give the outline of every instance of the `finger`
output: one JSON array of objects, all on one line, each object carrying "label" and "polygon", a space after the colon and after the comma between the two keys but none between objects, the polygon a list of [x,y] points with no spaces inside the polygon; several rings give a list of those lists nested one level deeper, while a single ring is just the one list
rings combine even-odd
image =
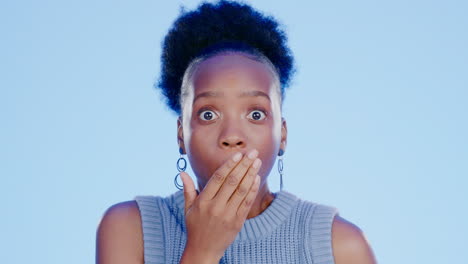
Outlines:
[{"label": "finger", "polygon": [[190,176],[186,173],[182,171],[180,175],[183,183],[184,196],[185,200],[185,213],[190,208],[194,201],[197,196],[197,191],[195,190],[195,186],[193,181]]},{"label": "finger", "polygon": [[235,154],[216,170],[204,188],[200,195],[200,199],[211,200],[216,194],[219,190],[226,178],[232,170],[239,162],[242,158],[242,153],[239,152]]},{"label": "finger", "polygon": [[248,217],[247,216],[258,193],[259,188],[260,184],[260,177],[261,176],[257,175],[252,186],[249,191],[249,192],[245,198],[241,203],[237,211],[237,216],[242,219],[244,220]]},{"label": "finger", "polygon": [[217,200],[221,203],[227,203],[227,202],[237,188],[251,166],[254,161],[258,155],[258,151],[254,149],[250,151],[248,155],[244,156],[244,157],[239,163],[231,172],[227,177],[217,194],[215,198]]},{"label": "finger", "polygon": [[237,209],[245,198],[248,195],[251,188],[255,181],[257,175],[260,169],[261,164],[261,160],[257,158],[249,168],[245,176],[242,181],[238,186],[228,201],[228,206],[232,208],[236,211]]}]

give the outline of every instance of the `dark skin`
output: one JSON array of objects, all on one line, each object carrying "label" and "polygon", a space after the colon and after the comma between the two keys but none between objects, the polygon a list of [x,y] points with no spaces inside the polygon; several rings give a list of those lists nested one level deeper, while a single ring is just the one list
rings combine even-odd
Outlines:
[{"label": "dark skin", "polygon": [[[178,122],[178,136],[180,147],[185,150],[196,175],[200,190],[200,196],[195,190],[193,182],[187,174],[183,174],[184,190],[186,201],[187,245],[180,263],[218,263],[227,248],[233,241],[246,219],[259,215],[271,202],[274,198],[266,183],[266,179],[275,161],[280,146],[284,149],[286,145],[286,122],[281,120],[280,103],[271,72],[265,69],[265,65],[237,53],[229,53],[211,57],[200,64],[192,78],[194,90],[193,103],[191,113],[186,113],[182,116],[191,120]],[[184,131],[190,132],[190,137],[184,138]],[[235,161],[236,154],[243,159],[239,161]],[[258,173],[258,184],[254,179]],[[184,129],[184,124],[190,128]]]},{"label": "dark skin", "polygon": [[[266,183],[266,178],[274,164],[280,148],[285,150],[286,146],[287,131],[286,122],[281,117],[279,95],[275,89],[271,71],[265,71],[265,65],[241,55],[230,54],[216,56],[208,59],[198,66],[196,73],[193,77],[194,91],[194,97],[191,117],[189,122],[178,121],[178,141],[181,148],[186,152],[196,176],[200,190],[204,189],[208,181],[217,169],[228,159],[238,151],[244,155],[253,150],[258,150],[258,157],[262,165],[258,174],[262,177],[259,192],[249,213],[249,218],[254,217],[264,210],[262,205],[269,204],[274,198]],[[189,126],[190,137],[184,139],[182,123]],[[211,120],[205,120],[207,116]]]},{"label": "dark skin", "polygon": [[[286,123],[281,117],[278,95],[274,86],[274,76],[266,64],[248,58],[241,53],[231,53],[214,56],[201,63],[193,77],[194,96],[190,114],[184,113],[184,117],[189,116],[190,120],[179,118],[177,125],[178,144],[187,155],[194,171],[200,189],[198,194],[192,179],[185,173],[181,174],[184,184],[185,210],[187,230],[187,245],[180,263],[217,263],[242,227],[245,220],[256,216],[263,212],[274,198],[266,183],[266,178],[274,164],[279,148],[285,150],[287,134]],[[98,229],[97,244],[97,263],[143,263],[143,247],[139,209],[134,201],[130,201],[112,206],[106,213]],[[363,234],[356,226],[337,216],[333,222],[332,233],[333,252],[336,264],[370,264],[375,262],[372,252]],[[237,152],[241,156],[240,160],[234,158]]]}]

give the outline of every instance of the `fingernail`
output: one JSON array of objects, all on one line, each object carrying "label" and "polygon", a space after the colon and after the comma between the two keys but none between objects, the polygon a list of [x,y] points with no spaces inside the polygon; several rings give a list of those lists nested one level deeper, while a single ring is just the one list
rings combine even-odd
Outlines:
[{"label": "fingernail", "polygon": [[256,159],[253,164],[253,168],[258,169],[260,167],[261,161],[260,159]]},{"label": "fingernail", "polygon": [[256,184],[260,182],[260,177],[261,176],[257,175],[254,183]]},{"label": "fingernail", "polygon": [[255,149],[249,152],[251,153],[248,154],[248,158],[251,159],[253,159],[258,155],[258,151]]},{"label": "fingernail", "polygon": [[242,154],[239,152],[237,153],[233,156],[233,160],[236,162],[237,162],[242,158]]}]

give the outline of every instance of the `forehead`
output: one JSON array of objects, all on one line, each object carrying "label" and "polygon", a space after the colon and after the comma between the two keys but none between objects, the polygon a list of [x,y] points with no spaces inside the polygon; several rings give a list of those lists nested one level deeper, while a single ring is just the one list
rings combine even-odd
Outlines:
[{"label": "forehead", "polygon": [[239,93],[252,90],[259,90],[269,94],[274,87],[274,76],[271,70],[267,64],[249,57],[241,53],[229,53],[227,54],[220,54],[209,58],[201,62],[197,67],[193,74],[192,78],[195,95],[209,91],[214,91],[224,93]]}]

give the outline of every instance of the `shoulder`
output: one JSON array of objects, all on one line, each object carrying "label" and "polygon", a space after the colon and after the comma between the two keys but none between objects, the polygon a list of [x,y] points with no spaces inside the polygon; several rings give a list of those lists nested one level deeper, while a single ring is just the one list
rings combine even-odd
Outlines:
[{"label": "shoulder", "polygon": [[128,201],[116,204],[110,207],[105,213],[100,223],[97,231],[96,248],[96,263],[104,264],[105,263],[143,263],[143,239],[140,212],[136,201]]},{"label": "shoulder", "polygon": [[372,264],[376,263],[373,253],[362,231],[357,226],[337,215],[334,219],[332,225],[332,241],[333,253],[336,264]]}]

